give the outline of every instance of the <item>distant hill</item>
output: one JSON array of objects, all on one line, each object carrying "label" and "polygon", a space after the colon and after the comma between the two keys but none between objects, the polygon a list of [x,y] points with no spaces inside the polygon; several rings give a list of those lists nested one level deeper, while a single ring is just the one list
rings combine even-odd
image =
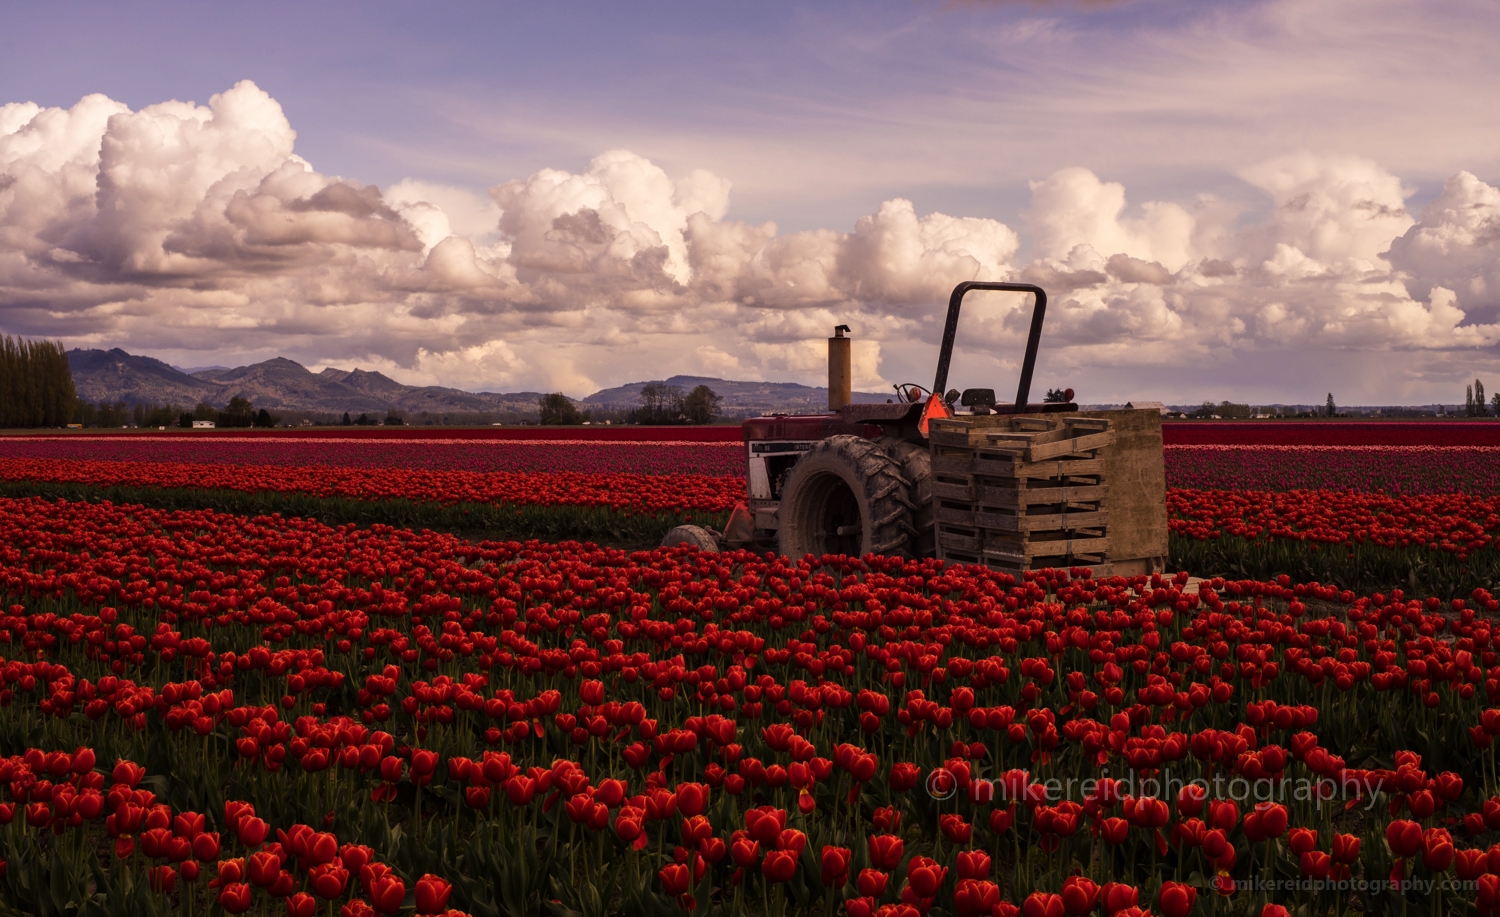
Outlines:
[{"label": "distant hill", "polygon": [[[408,415],[535,415],[541,392],[490,393],[431,386],[420,387],[401,384],[378,372],[329,368],[315,374],[295,361],[279,357],[256,364],[232,368],[212,367],[189,373],[153,358],[115,350],[72,350],[67,353],[79,396],[92,402],[166,404],[190,408],[201,401],[222,408],[232,397],[246,397],[258,408],[314,414],[380,413],[393,409]],[[815,412],[827,409],[827,389],[792,383],[747,382],[695,376],[675,376],[663,381],[687,392],[704,383],[722,397],[725,417],[751,416],[768,412]],[[618,411],[639,407],[642,381],[599,391],[579,402],[582,407]],[[889,394],[855,391],[855,402],[885,402]]]},{"label": "distant hill", "polygon": [[204,369],[190,375],[153,358],[133,355],[117,348],[109,351],[74,349],[68,355],[79,397],[92,401],[173,404],[189,408],[202,401],[220,408],[235,396],[247,398],[257,407],[286,411],[334,414],[384,413],[393,409],[407,414],[500,413],[535,413],[540,392],[476,393],[434,386],[420,387],[403,385],[375,371],[330,369],[314,374],[297,362],[282,358],[231,369]]},{"label": "distant hill", "polygon": [[[722,409],[726,416],[750,416],[777,411],[808,413],[826,410],[828,402],[827,388],[808,386],[796,383],[748,382],[706,377],[678,375],[662,381],[687,393],[700,384],[706,385],[723,398]],[[641,390],[651,382],[635,382],[593,393],[580,404],[618,410],[639,407]],[[884,393],[853,392],[853,400],[858,403],[882,403],[893,395]]]},{"label": "distant hill", "polygon": [[189,407],[214,396],[217,388],[212,383],[199,379],[154,358],[132,355],[117,348],[108,351],[74,349],[67,354],[78,397],[91,402],[114,402],[123,400],[129,403],[175,404]]}]

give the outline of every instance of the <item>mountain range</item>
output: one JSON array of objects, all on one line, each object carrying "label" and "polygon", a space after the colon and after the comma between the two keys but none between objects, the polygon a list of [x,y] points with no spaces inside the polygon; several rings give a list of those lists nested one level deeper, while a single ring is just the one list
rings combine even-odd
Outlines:
[{"label": "mountain range", "polygon": [[[313,414],[381,413],[393,410],[409,415],[536,415],[541,392],[473,392],[436,386],[408,386],[375,371],[327,368],[315,374],[295,361],[279,357],[252,365],[233,368],[211,367],[188,372],[151,357],[131,354],[117,348],[109,350],[71,350],[67,355],[79,397],[92,402],[175,405],[188,409],[201,402],[222,408],[233,397],[245,397],[257,408]],[[687,392],[698,385],[707,385],[723,398],[723,415],[737,417],[775,411],[804,412],[826,410],[827,389],[792,383],[747,382],[694,376],[675,376],[661,381]],[[637,382],[597,392],[578,402],[580,407],[622,411],[640,406],[641,389],[649,382]],[[855,392],[858,402],[884,402],[886,394]]]}]

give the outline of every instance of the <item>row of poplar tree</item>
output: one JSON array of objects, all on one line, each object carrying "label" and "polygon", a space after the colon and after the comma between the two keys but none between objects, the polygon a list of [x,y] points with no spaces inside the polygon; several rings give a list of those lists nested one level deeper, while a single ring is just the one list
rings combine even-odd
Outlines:
[{"label": "row of poplar tree", "polygon": [[76,392],[66,353],[59,343],[28,340],[3,334],[0,338],[0,428],[61,427],[72,421],[77,404]]}]

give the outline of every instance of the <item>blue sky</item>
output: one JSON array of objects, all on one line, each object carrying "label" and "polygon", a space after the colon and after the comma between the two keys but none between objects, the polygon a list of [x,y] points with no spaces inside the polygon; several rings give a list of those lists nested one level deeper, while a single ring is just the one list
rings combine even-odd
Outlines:
[{"label": "blue sky", "polygon": [[[1371,400],[1430,400],[1493,362],[1500,307],[1485,236],[1421,214],[1461,172],[1479,181],[1454,190],[1455,214],[1485,203],[1500,178],[1500,106],[1493,105],[1500,11],[1492,2],[1136,3],[602,4],[14,4],[7,8],[7,50],[0,58],[0,101],[67,110],[97,92],[137,113],[173,99],[202,106],[246,79],[280,107],[298,156],[324,181],[407,189],[397,209],[409,224],[422,194],[475,249],[487,281],[319,287],[326,309],[308,307],[307,269],[288,267],[273,291],[239,261],[194,262],[198,299],[150,272],[105,277],[61,265],[109,261],[99,250],[40,234],[16,251],[30,273],[0,274],[0,313],[11,330],[139,349],[193,365],[286,354],[310,363],[377,365],[398,377],[471,387],[560,386],[572,392],[644,377],[654,368],[814,381],[818,366],[798,342],[840,315],[864,317],[875,352],[863,366],[867,385],[915,374],[929,361],[930,326],[896,321],[933,305],[961,274],[1062,276],[1075,305],[1057,316],[1077,330],[1049,355],[1058,373],[1101,395],[1318,400],[1297,393],[1347,380]],[[703,289],[698,262],[707,230],[677,227],[688,215],[640,220],[635,180],[590,178],[617,207],[615,232],[636,225],[691,267],[670,274],[679,291],[642,306],[644,282],[620,280],[590,254],[589,283],[534,275],[540,256],[515,239],[525,206],[563,206],[531,191],[494,212],[474,206],[467,224],[439,186],[492,202],[494,189],[550,170],[587,177],[596,155],[624,149],[677,184],[699,169],[729,186],[720,227],[775,224],[774,249],[739,249],[736,279]],[[979,218],[998,225],[916,229],[902,245],[974,248],[969,268],[940,258],[926,275],[894,282],[890,262],[858,262],[859,222],[895,198],[910,201],[915,217]],[[828,289],[767,300],[747,278],[772,256],[818,266]],[[1117,255],[1164,266],[1174,282],[1144,284],[1104,265]],[[352,315],[397,310],[409,322],[342,334]],[[1344,218],[1405,210],[1409,220],[1390,219],[1361,244],[1330,244],[1370,234]],[[981,342],[999,351],[1011,344],[1014,319],[1001,310]],[[1371,353],[1410,354],[1398,379],[1367,370]],[[256,185],[272,165],[252,156],[224,171]],[[357,262],[375,257],[343,237],[310,239]],[[425,237],[405,249],[420,273],[439,240]],[[1181,354],[1182,370],[1152,372],[1166,353]],[[1298,223],[1305,200],[1322,201],[1319,219]],[[1236,266],[1230,276],[1192,267],[1208,260]],[[24,143],[15,139],[8,168],[18,176]],[[243,332],[206,340],[198,331],[214,326]],[[1122,186],[1125,206],[1112,213],[1113,185]],[[599,207],[592,191],[566,205]],[[1378,256],[1411,233],[1393,261]],[[335,252],[284,258],[304,265]],[[1445,240],[1467,237],[1461,256]]]}]

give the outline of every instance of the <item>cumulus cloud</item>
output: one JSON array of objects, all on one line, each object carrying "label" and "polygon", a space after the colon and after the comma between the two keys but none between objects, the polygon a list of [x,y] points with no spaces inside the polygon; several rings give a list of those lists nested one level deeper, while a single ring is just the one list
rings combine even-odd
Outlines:
[{"label": "cumulus cloud", "polygon": [[[0,106],[0,315],[7,331],[61,338],[79,346],[119,346],[195,363],[285,354],[316,367],[359,363],[409,381],[492,389],[561,388],[579,396],[598,386],[682,372],[819,382],[824,373],[823,339],[837,323],[855,326],[855,382],[864,388],[929,378],[948,290],[962,279],[1026,279],[1052,292],[1040,382],[1090,380],[1104,398],[1155,368],[1165,379],[1241,366],[1318,367],[1392,351],[1408,353],[1406,386],[1437,378],[1454,353],[1483,364],[1500,337],[1500,190],[1461,172],[1414,218],[1400,179],[1368,159],[1296,153],[1239,169],[1239,176],[1266,195],[1270,217],[1248,226],[1213,198],[1130,203],[1124,186],[1078,166],[1036,179],[1024,217],[1031,255],[1018,261],[1022,237],[998,219],[922,212],[905,198],[888,199],[848,228],[791,232],[728,218],[731,184],[701,169],[676,176],[629,150],[604,151],[578,172],[552,168],[496,184],[485,194],[411,178],[384,189],[319,171],[295,152],[296,134],[276,100],[248,81],[199,104],[171,101],[135,110],[96,94],[65,110],[20,103]],[[1030,311],[1021,296],[977,299],[965,314],[960,339],[975,384],[1004,388],[1015,368]],[[1170,394],[1124,389],[1125,397]]]}]

